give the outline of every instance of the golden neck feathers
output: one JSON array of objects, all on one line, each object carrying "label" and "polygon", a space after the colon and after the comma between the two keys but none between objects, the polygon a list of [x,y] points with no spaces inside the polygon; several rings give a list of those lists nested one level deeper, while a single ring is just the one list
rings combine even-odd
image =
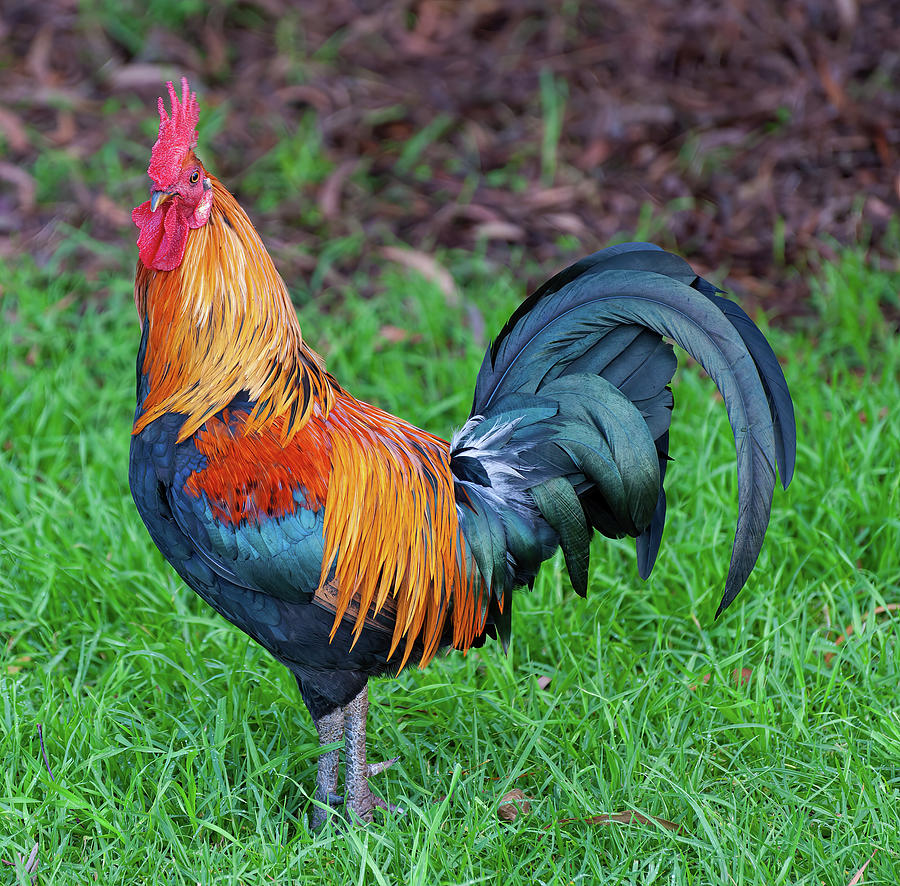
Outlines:
[{"label": "golden neck feathers", "polygon": [[340,387],[325,370],[323,360],[304,343],[297,317],[286,288],[251,221],[228,190],[211,175],[213,203],[207,224],[190,231],[181,263],[171,271],[154,271],[138,261],[135,285],[135,302],[142,323],[148,323],[147,347],[141,372],[147,377],[148,390],[132,433],[136,433],[167,412],[185,415],[178,440],[186,439],[243,391],[256,404],[246,424],[247,433],[277,420],[284,442],[302,428],[316,408],[326,416]]}]

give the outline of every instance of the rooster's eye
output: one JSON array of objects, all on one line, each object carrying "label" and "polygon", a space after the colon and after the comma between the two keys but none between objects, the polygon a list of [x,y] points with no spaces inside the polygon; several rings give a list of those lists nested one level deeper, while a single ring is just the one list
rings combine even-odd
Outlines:
[{"label": "rooster's eye", "polygon": [[191,174],[189,180],[191,184],[195,184],[199,181],[200,175],[198,170],[194,170]]}]

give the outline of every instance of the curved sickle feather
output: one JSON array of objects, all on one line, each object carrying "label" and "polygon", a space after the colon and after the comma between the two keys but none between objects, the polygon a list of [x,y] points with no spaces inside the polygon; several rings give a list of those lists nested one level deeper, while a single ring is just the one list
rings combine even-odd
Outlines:
[{"label": "curved sickle feather", "polygon": [[[532,360],[544,345],[551,350],[563,331],[627,324],[642,325],[678,343],[708,372],[723,396],[735,440],[738,473],[739,511],[728,577],[717,616],[734,600],[757,560],[767,526],[775,480],[776,442],[768,399],[753,357],[735,326],[709,297],[676,279],[646,270],[602,270],[582,274],[554,293],[543,297],[512,329],[507,330],[494,351],[485,357],[494,363],[491,390],[483,392],[478,408],[485,411],[492,400],[510,390],[522,390],[526,367],[518,367],[518,359],[525,350]],[[560,299],[569,307],[561,310]]]}]

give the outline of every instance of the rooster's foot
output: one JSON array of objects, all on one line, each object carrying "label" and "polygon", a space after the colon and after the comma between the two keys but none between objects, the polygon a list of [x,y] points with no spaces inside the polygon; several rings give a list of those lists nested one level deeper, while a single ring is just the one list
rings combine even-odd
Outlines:
[{"label": "rooster's foot", "polygon": [[367,773],[367,777],[371,777],[381,773],[399,761],[399,756],[397,756],[382,762],[369,764],[366,765]]},{"label": "rooster's foot", "polygon": [[382,762],[369,764],[366,758],[366,720],[369,702],[367,688],[365,687],[345,708],[345,724],[344,728],[346,759],[345,784],[346,791],[345,814],[349,820],[368,823],[373,820],[375,807],[388,811],[402,813],[402,809],[390,804],[373,794],[369,782],[369,778],[383,771],[398,761],[398,757]]},{"label": "rooster's foot", "polygon": [[[340,751],[336,749],[319,755],[315,799],[319,804],[313,810],[310,817],[310,828],[314,831],[320,830],[331,816],[333,811],[343,805],[343,797],[337,793],[338,770]],[[324,716],[315,722],[321,745],[331,744],[342,739],[344,727],[344,714],[342,709],[338,709]]]},{"label": "rooster's foot", "polygon": [[311,813],[310,818],[310,829],[317,833],[330,820],[334,818],[336,813],[344,804],[345,800],[342,794],[331,793],[323,800],[315,799],[327,806],[327,810],[321,806],[316,806]]},{"label": "rooster's foot", "polygon": [[399,757],[371,764],[366,761],[366,718],[369,707],[366,687],[345,707],[339,708],[315,721],[321,746],[331,744],[344,739],[346,753],[345,776],[346,795],[337,794],[338,770],[340,751],[335,749],[319,756],[315,799],[317,803],[311,814],[309,826],[318,832],[342,805],[346,818],[352,822],[372,822],[375,808],[403,814],[402,809],[381,799],[372,793],[369,778],[381,773],[398,761]]}]

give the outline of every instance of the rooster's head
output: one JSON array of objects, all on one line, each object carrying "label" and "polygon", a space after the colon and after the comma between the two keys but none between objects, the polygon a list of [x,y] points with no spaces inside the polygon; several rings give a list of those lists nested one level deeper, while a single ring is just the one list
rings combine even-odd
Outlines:
[{"label": "rooster's head", "polygon": [[176,268],[183,258],[189,230],[203,226],[209,218],[213,197],[212,185],[204,168],[193,152],[197,139],[196,126],[200,115],[195,93],[191,93],[186,78],[181,78],[182,93],[180,102],[171,81],[167,83],[172,113],[166,113],[163,97],[158,100],[160,123],[158,139],[153,147],[148,172],[151,180],[150,199],[133,209],[132,218],[140,230],[137,242],[140,258],[147,267],[165,271]]}]

